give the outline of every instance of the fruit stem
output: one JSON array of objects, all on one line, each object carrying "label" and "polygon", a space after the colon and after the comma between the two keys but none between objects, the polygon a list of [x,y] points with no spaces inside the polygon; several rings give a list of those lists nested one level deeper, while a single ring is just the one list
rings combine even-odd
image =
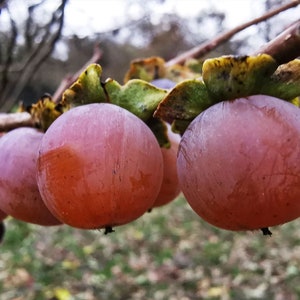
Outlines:
[{"label": "fruit stem", "polygon": [[110,226],[106,226],[105,229],[104,234],[106,235],[110,233],[115,232],[115,230]]},{"label": "fruit stem", "polygon": [[262,230],[263,235],[267,235],[271,236],[272,234],[272,233],[269,229],[268,227],[264,227],[266,228],[261,228],[261,232]]}]

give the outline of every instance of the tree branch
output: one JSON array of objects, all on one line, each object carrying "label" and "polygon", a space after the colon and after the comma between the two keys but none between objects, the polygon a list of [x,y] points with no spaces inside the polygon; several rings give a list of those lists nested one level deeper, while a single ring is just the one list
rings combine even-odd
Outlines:
[{"label": "tree branch", "polygon": [[93,56],[76,72],[71,76],[67,76],[63,79],[61,83],[56,90],[53,96],[52,95],[52,99],[54,102],[58,102],[61,98],[63,93],[66,89],[67,88],[76,81],[80,74],[85,70],[88,65],[95,63],[100,59],[103,53],[102,52],[98,45],[95,45],[94,50]]},{"label": "tree branch", "polygon": [[16,43],[18,32],[16,24],[13,18],[12,17],[8,7],[5,8],[7,9],[10,19],[10,24],[12,32],[11,36],[10,37],[6,52],[6,56],[3,69],[1,71],[2,75],[1,82],[1,90],[4,91],[9,81],[8,74],[13,61],[13,51],[16,45]]},{"label": "tree branch", "polygon": [[[0,113],[0,132],[7,131],[20,127],[24,127],[25,126],[30,127],[34,127],[34,122],[30,114],[26,112],[22,112],[18,113]],[[58,102],[66,88],[76,81],[78,77],[85,69],[89,65],[96,62],[101,58],[102,52],[97,44],[94,49],[93,55],[86,63],[83,67],[71,76],[65,78],[57,89],[52,99],[53,101]]]},{"label": "tree branch", "polygon": [[[3,92],[1,96],[0,107],[5,111],[9,110],[18,99],[18,98],[25,86],[30,80],[34,74],[38,69],[47,57],[50,55],[54,48],[56,42],[60,38],[64,22],[64,13],[65,7],[67,0],[63,0],[58,8],[53,14],[52,18],[48,26],[41,43],[38,45],[27,60],[17,80],[17,85],[13,82],[11,82],[10,87]],[[50,31],[51,27],[57,24],[58,22],[58,28],[49,40]]]},{"label": "tree branch", "polygon": [[300,56],[300,20],[293,24],[289,27],[283,32],[274,39],[268,43],[263,46],[256,54],[265,53],[270,55],[280,64],[285,63],[295,58]]},{"label": "tree branch", "polygon": [[29,50],[31,50],[33,45],[34,38],[36,35],[38,31],[38,26],[35,25],[33,16],[35,9],[36,9],[46,1],[47,0],[41,0],[40,2],[32,4],[33,5],[28,6],[27,10],[28,12],[28,17],[25,24],[25,32],[24,32],[26,48]]},{"label": "tree branch", "polygon": [[4,113],[0,113],[0,132],[7,131],[20,127],[26,127],[24,126],[33,127],[33,121],[30,114],[26,112],[20,112],[18,113],[12,113],[8,114]]},{"label": "tree branch", "polygon": [[222,33],[212,40],[206,42],[189,50],[178,56],[166,62],[166,67],[171,66],[175,64],[183,64],[187,59],[194,58],[199,58],[203,56],[219,46],[227,41],[231,38],[236,34],[245,29],[253,25],[257,24],[266,20],[284,11],[297,6],[300,4],[300,0],[294,0],[277,8],[273,10],[268,12],[260,17],[256,18],[252,20],[242,24],[224,33]]}]

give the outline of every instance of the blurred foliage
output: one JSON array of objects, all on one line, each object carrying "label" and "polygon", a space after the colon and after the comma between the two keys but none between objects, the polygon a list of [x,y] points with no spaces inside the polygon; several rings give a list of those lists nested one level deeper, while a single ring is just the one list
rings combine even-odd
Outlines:
[{"label": "blurred foliage", "polygon": [[232,232],[215,228],[201,220],[191,209],[182,196],[167,205],[156,209],[130,224],[115,228],[115,232],[105,236],[103,231],[91,230],[77,230],[67,226],[43,227],[29,224],[10,219],[6,220],[7,233],[1,246],[0,285],[1,300],[85,300],[118,299],[139,300],[150,299],[154,300],[171,299],[177,300],[216,299],[224,300],[229,299],[246,300],[253,299],[299,299],[300,293],[298,282],[300,274],[300,244],[299,219],[272,229],[272,237],[263,236],[260,231],[250,232]]}]

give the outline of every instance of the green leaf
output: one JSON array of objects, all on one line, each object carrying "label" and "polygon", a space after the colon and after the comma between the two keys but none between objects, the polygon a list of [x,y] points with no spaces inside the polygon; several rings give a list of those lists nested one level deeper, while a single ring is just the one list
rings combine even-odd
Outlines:
[{"label": "green leaf", "polygon": [[101,84],[100,77],[102,73],[102,69],[100,65],[96,64],[92,64],[87,67],[85,71],[81,73],[76,82],[69,87],[64,93],[62,99],[62,103],[67,103],[73,105],[81,105],[85,104],[92,103],[106,102],[106,96],[104,92],[103,88]]},{"label": "green leaf", "polygon": [[[196,79],[200,77],[201,77],[201,72],[196,72],[188,66],[175,64],[171,66],[166,69],[166,75],[165,77],[173,81],[178,83],[185,80],[192,79]],[[193,67],[197,68],[196,65]]]},{"label": "green leaf", "polygon": [[171,125],[172,131],[179,134],[183,135],[183,134],[191,122],[192,121],[182,120],[174,120]]},{"label": "green leaf", "polygon": [[156,118],[152,118],[148,120],[147,124],[152,131],[156,138],[160,146],[161,147],[166,148],[170,148],[171,145],[168,136],[168,129],[165,122],[163,120]]},{"label": "green leaf", "polygon": [[285,64],[280,65],[276,70],[272,76],[265,78],[264,83],[262,87],[261,93],[272,96],[282,99],[290,101],[296,97],[300,95],[300,59],[296,59]]},{"label": "green leaf", "polygon": [[165,96],[167,92],[166,90],[158,88],[145,81],[139,79],[135,79],[129,80],[125,85],[121,85],[116,81],[112,79],[108,79],[105,83],[104,86],[109,103],[115,104],[126,109],[134,114],[142,120],[145,121],[149,120],[151,118],[159,103]]},{"label": "green leaf", "polygon": [[256,56],[226,56],[204,60],[203,69],[203,74],[202,72],[203,79],[211,96],[218,102],[226,100],[229,100],[256,94],[260,93],[264,79],[272,74],[278,66],[276,62],[270,55],[265,54],[261,54]]},{"label": "green leaf", "polygon": [[194,119],[197,115],[210,106],[214,103],[210,97],[207,90],[205,84],[200,80],[194,79],[190,79],[181,82],[176,85],[166,96],[160,104],[154,114],[155,117],[159,117],[166,121],[170,123],[176,120],[185,120],[190,121]]}]

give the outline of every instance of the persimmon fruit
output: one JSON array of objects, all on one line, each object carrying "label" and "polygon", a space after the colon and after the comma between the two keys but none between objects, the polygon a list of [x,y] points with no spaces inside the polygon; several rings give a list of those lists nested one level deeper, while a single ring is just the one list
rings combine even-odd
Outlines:
[{"label": "persimmon fruit", "polygon": [[49,211],[42,200],[38,188],[36,178],[36,163],[38,155],[38,150],[43,134],[37,130],[32,128],[23,127],[12,130],[1,137],[0,142],[0,159],[1,163],[0,182],[0,210],[16,219],[30,223],[47,226],[62,224]]},{"label": "persimmon fruit", "polygon": [[180,189],[178,177],[176,164],[177,160],[177,154],[178,148],[180,141],[180,135],[172,132],[170,124],[166,124],[168,137],[170,141],[170,147],[166,148],[162,147],[161,149],[163,157],[163,179],[161,187],[158,195],[154,203],[153,207],[158,207],[167,204],[176,198],[180,193]]},{"label": "persimmon fruit", "polygon": [[219,103],[210,107],[195,118],[184,133],[179,147],[177,164],[179,180],[182,191],[193,210],[205,220],[211,224],[224,229],[233,230],[250,230],[263,229],[264,234],[268,234],[268,227],[279,225],[294,220],[300,216],[300,109],[288,102],[273,97],[262,95],[256,95],[248,97]]},{"label": "persimmon fruit", "polygon": [[73,227],[85,229],[95,229],[106,228],[106,232],[111,232],[111,228],[131,222],[138,218],[151,208],[159,192],[163,176],[163,162],[161,150],[155,136],[146,124],[129,111],[115,105],[106,103],[98,103],[85,105],[73,108],[56,119],[45,133],[40,146],[37,167],[37,180],[40,192],[47,207],[60,221]]}]

